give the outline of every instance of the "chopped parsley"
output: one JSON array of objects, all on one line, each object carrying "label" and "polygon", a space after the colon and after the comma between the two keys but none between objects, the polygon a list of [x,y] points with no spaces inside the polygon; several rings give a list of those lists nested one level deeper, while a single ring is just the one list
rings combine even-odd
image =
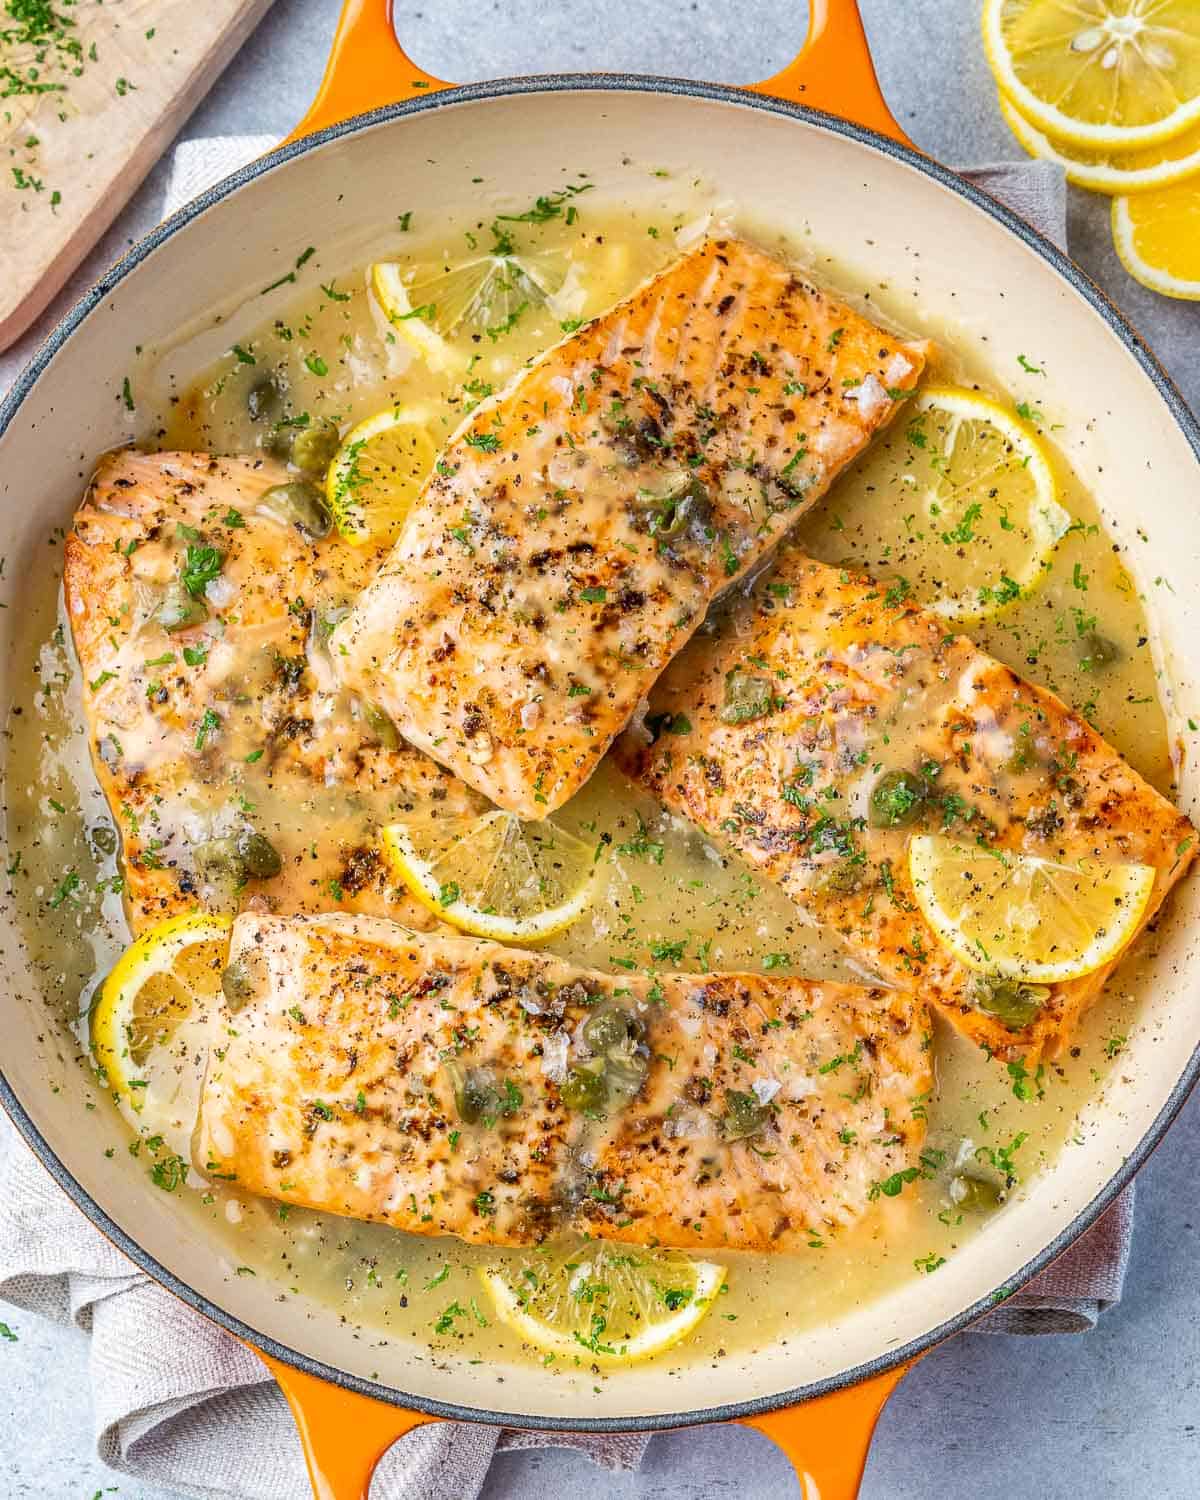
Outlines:
[{"label": "chopped parsley", "polygon": [[222,721],[219,715],[211,708],[206,708],[200,720],[195,737],[194,746],[197,751],[202,751],[209,740],[222,729]]},{"label": "chopped parsley", "polygon": [[170,1155],[155,1161],[150,1170],[150,1176],[154,1185],[167,1192],[175,1192],[177,1188],[186,1183],[188,1172],[188,1165],[180,1155]]},{"label": "chopped parsley", "polygon": [[181,580],[190,597],[197,598],[204,594],[207,584],[220,575],[224,559],[223,552],[211,546],[192,542],[188,544],[184,565],[181,575]]},{"label": "chopped parsley", "polygon": [[666,847],[663,842],[649,839],[647,827],[639,812],[637,816],[638,829],[637,834],[629,840],[615,846],[615,853],[649,859],[652,863],[662,866]]}]

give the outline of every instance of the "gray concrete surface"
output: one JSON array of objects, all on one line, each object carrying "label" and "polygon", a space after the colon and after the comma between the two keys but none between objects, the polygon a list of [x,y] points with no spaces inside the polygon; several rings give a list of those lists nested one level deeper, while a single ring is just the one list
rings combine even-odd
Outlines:
[{"label": "gray concrete surface", "polygon": [[[1194,1098],[1140,1178],[1137,1234],[1125,1299],[1083,1338],[962,1337],[931,1354],[905,1382],[883,1416],[862,1500],[1008,1500],[1013,1494],[1049,1499],[1193,1500],[1200,1495],[1200,1172],[1200,1103]],[[615,68],[741,83],[771,74],[791,57],[804,31],[804,4],[794,0],[427,0],[427,11],[398,0],[399,29],[415,60],[438,76],[459,80],[577,68]],[[967,164],[1019,155],[997,112],[977,37],[978,0],[861,0],[884,86],[895,111],[914,139],[941,159]],[[73,1334],[6,1313],[19,1342],[0,1341],[0,1497],[89,1500],[99,1491],[128,1500],[177,1500],[174,1496],[112,1477],[93,1457],[84,1340]],[[551,1451],[498,1459],[484,1492],[485,1500],[549,1500],[582,1486],[593,1500],[795,1500],[796,1485],[782,1457],[755,1433],[725,1429],[656,1438],[639,1475],[609,1478],[576,1456]],[[277,0],[273,12],[186,128],[188,136],[290,128],[317,81],[339,0]],[[1194,406],[1200,406],[1200,305],[1166,303],[1127,279],[1108,243],[1106,203],[1074,194],[1070,219],[1073,254],[1143,330]]]}]

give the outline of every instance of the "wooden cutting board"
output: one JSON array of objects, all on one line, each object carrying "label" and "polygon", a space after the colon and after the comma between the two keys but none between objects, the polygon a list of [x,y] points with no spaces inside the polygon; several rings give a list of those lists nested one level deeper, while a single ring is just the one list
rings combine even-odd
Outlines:
[{"label": "wooden cutting board", "polygon": [[36,319],[124,205],[268,7],[272,0],[0,0],[0,350],[8,346]]}]

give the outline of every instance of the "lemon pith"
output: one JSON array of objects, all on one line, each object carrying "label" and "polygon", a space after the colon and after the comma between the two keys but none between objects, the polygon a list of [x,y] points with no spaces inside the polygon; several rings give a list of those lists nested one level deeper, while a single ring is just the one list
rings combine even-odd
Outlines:
[{"label": "lemon pith", "polygon": [[1200,120],[1200,9],[1190,0],[1163,0],[1148,11],[1139,0],[985,0],[981,19],[986,57],[1000,89],[1011,98],[1025,117],[1056,138],[1087,146],[1139,147],[1170,138]]},{"label": "lemon pith", "polygon": [[343,439],[326,475],[326,496],[340,537],[354,545],[391,541],[400,529],[412,503],[436,460],[436,444],[430,434],[436,415],[432,408],[423,404],[390,407],[359,422]]},{"label": "lemon pith", "polygon": [[1113,962],[1136,933],[1155,887],[1155,868],[1138,864],[1110,865],[1091,860],[1071,865],[1009,851],[982,849],[938,835],[919,835],[910,840],[909,867],[917,902],[936,935],[964,964],[976,971],[1037,984],[1061,983],[1081,978]]},{"label": "lemon pith", "polygon": [[382,842],[392,870],[419,901],[438,917],[465,932],[502,941],[536,943],[547,939],[572,924],[590,905],[598,869],[593,848],[550,822],[528,823],[500,810],[444,816],[435,810],[423,810],[383,829]]},{"label": "lemon pith", "polygon": [[589,1242],[573,1251],[547,1255],[536,1252],[502,1268],[479,1268],[500,1319],[531,1345],[556,1359],[621,1367],[662,1354],[685,1339],[706,1317],[725,1282],[725,1269],[719,1265],[637,1248]]}]

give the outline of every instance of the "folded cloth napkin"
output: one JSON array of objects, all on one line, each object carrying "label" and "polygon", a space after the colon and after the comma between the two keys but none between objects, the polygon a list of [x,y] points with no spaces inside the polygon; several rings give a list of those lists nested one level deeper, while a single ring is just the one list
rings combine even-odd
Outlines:
[{"label": "folded cloth napkin", "polygon": [[[299,1446],[284,1400],[263,1366],[241,1344],[143,1276],[75,1209],[8,1125],[0,1123],[0,1297],[24,1309],[83,1329],[91,1339],[91,1384],[99,1456],[113,1468],[164,1488],[209,1500],[296,1500],[307,1488]],[[475,1500],[496,1450],[547,1444],[573,1447],[609,1469],[632,1469],[640,1462],[647,1439],[638,1435],[596,1437],[504,1431],[459,1424],[438,1424],[411,1432],[385,1456],[372,1487],[373,1500]],[[1090,1233],[1029,1288],[1014,1296],[980,1326],[988,1332],[1080,1332],[1093,1326],[1101,1310],[1119,1299],[1132,1230],[1132,1188]],[[987,167],[967,174],[1061,244],[1065,241],[1066,196],[1062,173],[1047,163]],[[270,137],[187,141],[173,153],[162,209],[169,211],[275,144]],[[79,294],[88,269],[94,273],[122,248],[121,239],[151,227],[155,205],[145,193],[47,319],[0,363],[0,396],[69,297]]]}]

